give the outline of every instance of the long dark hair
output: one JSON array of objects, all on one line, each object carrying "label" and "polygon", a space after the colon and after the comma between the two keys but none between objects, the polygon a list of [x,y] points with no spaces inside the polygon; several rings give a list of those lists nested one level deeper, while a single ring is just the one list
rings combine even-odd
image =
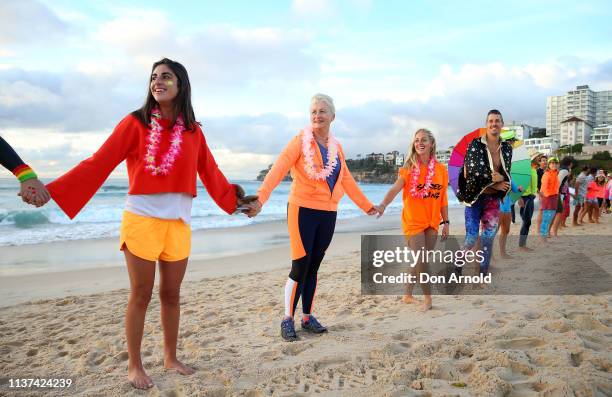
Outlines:
[{"label": "long dark hair", "polygon": [[[156,67],[163,64],[168,66],[176,76],[178,80],[178,91],[177,95],[174,99],[173,114],[171,126],[175,123],[179,115],[182,115],[185,126],[188,130],[193,130],[197,122],[196,120],[191,101],[191,86],[186,68],[180,63],[167,58],[163,58],[153,64],[151,71],[151,75]],[[147,96],[145,102],[141,108],[132,112],[132,115],[138,119],[147,126],[150,124],[150,114],[152,109],[158,104],[151,92],[149,78],[149,83],[147,91]]]}]

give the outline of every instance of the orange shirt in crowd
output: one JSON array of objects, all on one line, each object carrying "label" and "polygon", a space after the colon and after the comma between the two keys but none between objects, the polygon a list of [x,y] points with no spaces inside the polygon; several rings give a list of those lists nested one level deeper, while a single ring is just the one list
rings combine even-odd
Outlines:
[{"label": "orange shirt in crowd", "polygon": [[541,185],[540,193],[545,197],[556,195],[559,193],[560,183],[558,179],[558,170],[548,169],[544,174],[542,178]]},{"label": "orange shirt in crowd", "polygon": [[[437,230],[442,219],[441,214],[441,208],[448,206],[447,187],[448,189],[448,173],[446,168],[443,164],[436,162],[434,170],[434,174],[429,192],[424,198],[413,198],[410,192],[412,180],[411,171],[404,168],[400,168],[399,175],[405,182],[403,190],[403,201],[402,224],[405,235],[413,235],[421,232],[430,227]],[[427,165],[420,165],[420,173],[418,182],[418,186],[422,188],[425,183],[427,172]]]},{"label": "orange shirt in crowd", "polygon": [[[304,169],[305,163],[302,151],[302,134],[298,134],[289,142],[268,173],[258,191],[259,201],[263,204],[267,201],[273,190],[282,180],[289,171],[293,180],[289,195],[288,202],[301,207],[329,211],[336,211],[339,202],[345,192],[354,203],[366,213],[374,206],[361,191],[350,173],[346,164],[342,147],[338,144],[338,149],[341,167],[339,176],[332,193],[326,180],[312,180]],[[314,138],[311,143],[311,149],[315,154],[314,163],[317,168],[323,168],[323,159],[319,148]]]},{"label": "orange shirt in crowd", "polygon": [[587,188],[587,199],[605,198],[605,184],[603,185],[598,185],[595,181],[591,181]]}]

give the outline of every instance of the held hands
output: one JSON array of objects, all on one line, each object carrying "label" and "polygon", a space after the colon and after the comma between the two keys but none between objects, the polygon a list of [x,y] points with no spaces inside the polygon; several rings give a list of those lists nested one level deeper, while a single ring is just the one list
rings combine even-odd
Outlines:
[{"label": "held hands", "polygon": [[381,214],[380,211],[379,206],[374,206],[367,211],[367,215],[371,216],[376,215],[377,215],[377,213],[379,218]]},{"label": "held hands", "polygon": [[245,207],[249,207],[248,208],[242,211],[242,212],[250,218],[254,217],[260,213],[262,209],[262,205],[261,203],[257,198],[257,196],[254,196],[255,200],[250,202],[250,203],[245,205]]},{"label": "held hands", "polygon": [[239,184],[234,184],[235,188],[237,200],[237,206],[236,211],[246,214],[250,217],[255,216],[261,209],[261,205],[260,203],[259,208],[253,215],[248,215],[254,212],[255,205],[252,203],[257,202],[258,204],[258,195],[252,195],[246,196],[243,188]]},{"label": "held hands", "polygon": [[49,193],[45,186],[41,181],[35,178],[22,182],[20,187],[20,191],[17,195],[21,197],[24,202],[35,206],[40,207],[47,203],[51,198]]},{"label": "held hands", "polygon": [[[371,209],[376,209],[378,213],[377,218],[377,219],[381,217],[384,213],[386,209],[386,205],[385,205],[381,203],[377,206],[375,206]],[[372,215],[374,214],[370,214],[368,211],[368,215]]]}]

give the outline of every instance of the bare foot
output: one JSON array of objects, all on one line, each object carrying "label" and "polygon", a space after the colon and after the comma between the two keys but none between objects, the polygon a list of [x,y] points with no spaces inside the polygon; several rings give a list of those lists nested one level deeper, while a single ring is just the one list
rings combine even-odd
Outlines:
[{"label": "bare foot", "polygon": [[195,370],[187,366],[179,361],[176,358],[172,360],[165,360],[164,364],[164,368],[170,370],[174,370],[183,375],[191,375],[196,372],[195,371]]},{"label": "bare foot", "polygon": [[581,224],[577,223],[572,223],[573,228],[574,227],[579,226],[577,227],[583,226]]},{"label": "bare foot", "polygon": [[135,388],[145,390],[150,388],[154,385],[152,380],[145,372],[144,368],[140,367],[141,368],[128,369],[128,379],[131,385]]},{"label": "bare foot", "polygon": [[424,313],[425,312],[431,309],[432,309],[432,300],[430,299],[425,299],[423,303],[419,308],[419,311]]},{"label": "bare foot", "polygon": [[414,296],[405,295],[402,299],[403,302],[409,304],[416,304],[421,303],[421,301],[413,297]]},{"label": "bare foot", "polygon": [[506,259],[510,259],[514,258],[510,255],[506,253],[502,253],[501,255],[500,253],[501,258]]},{"label": "bare foot", "polygon": [[523,247],[519,247],[519,250],[525,252],[533,252],[534,250],[534,249],[524,246]]}]

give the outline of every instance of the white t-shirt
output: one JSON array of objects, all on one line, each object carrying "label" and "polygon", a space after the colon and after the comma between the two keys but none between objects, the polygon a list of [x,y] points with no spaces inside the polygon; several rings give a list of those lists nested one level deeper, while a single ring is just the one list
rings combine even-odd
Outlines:
[{"label": "white t-shirt", "polygon": [[128,193],[125,210],[138,215],[164,219],[182,219],[186,224],[190,224],[191,220],[191,212],[193,199],[192,195],[184,193],[159,193],[157,194],[131,195]]}]

